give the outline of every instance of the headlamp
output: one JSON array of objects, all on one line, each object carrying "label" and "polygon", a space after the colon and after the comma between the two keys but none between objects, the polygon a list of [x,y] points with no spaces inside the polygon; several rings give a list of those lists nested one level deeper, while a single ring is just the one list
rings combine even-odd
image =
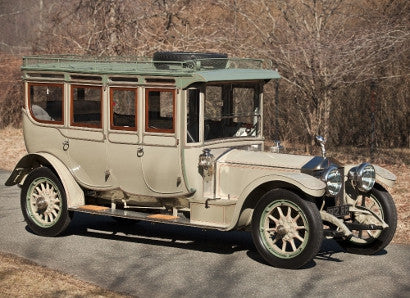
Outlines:
[{"label": "headlamp", "polygon": [[326,183],[327,187],[327,194],[334,197],[338,195],[342,187],[343,182],[343,178],[339,170],[336,166],[330,166],[330,167],[326,169],[322,175],[321,179]]},{"label": "headlamp", "polygon": [[353,168],[349,171],[348,177],[352,182],[353,186],[357,188],[362,192],[366,192],[370,191],[373,187],[375,183],[375,177],[376,175],[374,167],[371,164],[367,163],[363,163],[358,166]]}]

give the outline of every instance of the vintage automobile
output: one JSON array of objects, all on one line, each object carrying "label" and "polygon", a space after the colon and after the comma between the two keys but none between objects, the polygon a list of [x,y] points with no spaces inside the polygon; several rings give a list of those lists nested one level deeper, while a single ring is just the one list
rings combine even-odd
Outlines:
[{"label": "vintage automobile", "polygon": [[281,152],[279,144],[265,151],[263,129],[263,87],[269,81],[281,78],[277,71],[263,69],[261,60],[228,58],[225,54],[174,52],[156,52],[152,58],[101,58],[66,56],[33,56],[24,58],[22,68],[25,92],[25,107],[23,111],[24,136],[28,154],[19,161],[5,185],[21,185],[21,209],[29,228],[38,235],[55,236],[65,232],[74,211],[113,217],[124,220],[139,220],[227,231],[242,229],[250,229],[257,250],[266,262],[275,267],[298,268],[312,260],[318,252],[324,237],[336,239],[349,253],[376,254],[390,243],[396,230],[397,216],[395,205],[385,186],[393,186],[397,177],[385,169],[368,163],[345,165],[325,156],[324,138],[316,138],[322,149],[321,156],[292,155]]}]

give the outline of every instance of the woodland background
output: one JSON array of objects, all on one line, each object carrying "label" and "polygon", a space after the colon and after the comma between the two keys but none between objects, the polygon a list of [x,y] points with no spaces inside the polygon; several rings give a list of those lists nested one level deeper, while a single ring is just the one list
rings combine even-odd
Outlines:
[{"label": "woodland background", "polygon": [[265,135],[272,140],[278,138],[282,141],[311,145],[315,134],[326,136],[330,147],[345,146],[370,147],[371,142],[379,148],[410,147],[409,79],[410,55],[410,1],[406,0],[176,0],[99,0],[0,0],[0,128],[8,126],[21,126],[21,109],[23,102],[20,67],[22,55],[41,54],[74,54],[104,56],[114,55],[139,56],[151,56],[156,51],[198,51],[227,53],[231,57],[255,57],[265,59],[267,66],[278,70],[282,76],[279,86],[279,102],[275,105],[275,85],[272,81],[266,86],[265,105]]}]

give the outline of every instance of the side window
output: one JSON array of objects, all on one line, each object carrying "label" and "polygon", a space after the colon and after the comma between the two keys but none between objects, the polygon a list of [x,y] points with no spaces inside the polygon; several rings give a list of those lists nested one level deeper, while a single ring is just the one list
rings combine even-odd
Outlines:
[{"label": "side window", "polygon": [[102,128],[101,114],[102,114],[101,110],[102,104],[101,105],[102,97],[102,88],[97,86],[89,86],[71,85],[71,125],[98,128]]},{"label": "side window", "polygon": [[233,110],[234,115],[245,115],[252,114],[252,109],[255,105],[255,102],[257,105],[257,99],[255,99],[255,95],[256,93],[254,88],[248,87],[237,87],[233,88]]},{"label": "side window", "polygon": [[33,118],[40,122],[46,123],[57,124],[63,124],[63,107],[64,89],[62,84],[45,84],[29,83],[29,106],[31,114]]},{"label": "side window", "polygon": [[208,120],[220,121],[221,120],[222,112],[223,107],[222,86],[208,86],[206,87],[205,102],[205,119]]},{"label": "side window", "polygon": [[137,88],[111,88],[110,91],[111,120],[110,129],[131,130],[136,130],[137,116]]},{"label": "side window", "polygon": [[197,89],[188,89],[187,108],[187,142],[192,143],[199,142],[199,124],[200,102],[200,91]]},{"label": "side window", "polygon": [[259,97],[258,86],[253,84],[244,82],[239,84],[224,83],[217,85],[207,85],[205,91],[204,122],[204,140],[211,140],[221,138],[246,137],[256,137],[259,133],[260,122]]},{"label": "side window", "polygon": [[148,132],[157,132],[174,133],[175,129],[174,124],[175,102],[175,90],[161,89],[146,89],[145,116],[146,116],[145,123],[145,130]]}]

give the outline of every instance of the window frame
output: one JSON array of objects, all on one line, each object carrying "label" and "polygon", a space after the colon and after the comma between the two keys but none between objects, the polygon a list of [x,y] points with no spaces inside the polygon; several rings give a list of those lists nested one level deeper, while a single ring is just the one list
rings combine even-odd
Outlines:
[{"label": "window frame", "polygon": [[[203,142],[203,121],[201,120],[203,116],[202,108],[204,95],[203,92],[203,88],[197,87],[192,87],[187,89],[186,88],[185,99],[186,97],[185,106],[184,124],[185,128],[185,143],[189,146],[196,145]],[[188,138],[188,131],[189,133],[188,122],[189,100],[189,92],[193,90],[196,90],[198,93],[198,124],[198,141],[189,141]]]},{"label": "window frame", "polygon": [[[138,88],[126,87],[110,87],[110,93],[109,91],[110,101],[110,130],[115,130],[138,131]],[[135,111],[134,119],[135,123],[135,127],[131,127],[119,126],[114,125],[114,118],[113,120],[114,112],[114,91],[117,91],[115,90],[132,91],[133,91],[135,95],[134,101]]]},{"label": "window frame", "polygon": [[[103,127],[103,96],[103,90],[102,86],[98,85],[91,85],[75,84],[71,84],[70,87],[70,126],[79,127],[93,128],[102,129]],[[99,125],[95,125],[81,122],[74,122],[74,88],[83,88],[96,89],[100,89],[100,123]]]},{"label": "window frame", "polygon": [[[27,96],[28,100],[28,106],[29,112],[32,118],[37,122],[46,124],[63,125],[64,125],[64,118],[65,114],[64,103],[65,102],[64,97],[64,84],[54,83],[46,83],[28,82]],[[61,111],[61,121],[45,120],[38,119],[34,114],[32,110],[32,102],[30,86],[51,86],[60,87],[62,92]]]},{"label": "window frame", "polygon": [[[176,120],[176,90],[174,89],[158,88],[146,88],[145,91],[145,132],[154,133],[164,133],[175,134]],[[173,124],[173,128],[171,129],[162,129],[150,128],[148,124],[149,124],[149,92],[167,92],[172,93],[173,114],[173,118],[172,122]]]}]

